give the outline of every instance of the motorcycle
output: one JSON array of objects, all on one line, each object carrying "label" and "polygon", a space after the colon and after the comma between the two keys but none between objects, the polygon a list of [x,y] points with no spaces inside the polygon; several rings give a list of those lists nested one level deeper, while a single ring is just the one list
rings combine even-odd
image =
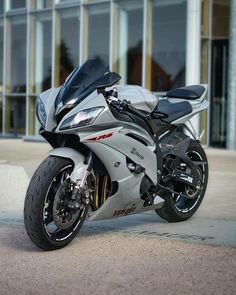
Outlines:
[{"label": "motorcycle", "polygon": [[88,60],[80,67],[76,68],[60,88],[52,88],[40,94],[36,104],[36,114],[41,126],[39,132],[53,148],[46,159],[41,163],[31,179],[26,195],[24,207],[24,221],[26,230],[33,243],[44,250],[52,250],[64,247],[74,239],[85,220],[96,220],[112,218],[153,210],[161,217],[170,223],[187,220],[195,213],[204,197],[208,180],[208,161],[197,134],[189,120],[198,113],[208,108],[208,101],[204,99],[207,91],[207,85],[196,85],[178,88],[167,92],[165,97],[158,98],[151,92],[139,86],[125,85],[116,85],[121,77],[97,60]]}]

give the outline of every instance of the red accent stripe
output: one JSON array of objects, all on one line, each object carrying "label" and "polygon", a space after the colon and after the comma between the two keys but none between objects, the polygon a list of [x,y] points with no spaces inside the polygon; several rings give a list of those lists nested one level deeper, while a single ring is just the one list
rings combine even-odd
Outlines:
[{"label": "red accent stripe", "polygon": [[93,137],[86,140],[93,141],[97,141],[111,137],[113,134],[113,132],[109,132],[111,133],[107,133],[96,137]]}]

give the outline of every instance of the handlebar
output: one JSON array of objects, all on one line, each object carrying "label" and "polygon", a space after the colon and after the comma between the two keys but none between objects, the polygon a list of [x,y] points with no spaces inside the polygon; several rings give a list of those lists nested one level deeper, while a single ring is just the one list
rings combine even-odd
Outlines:
[{"label": "handlebar", "polygon": [[131,102],[126,100],[127,99],[121,100],[118,98],[118,94],[116,88],[111,89],[113,90],[107,91],[104,88],[102,92],[101,89],[99,92],[103,94],[109,105],[110,105],[120,112],[125,111],[130,113],[142,119],[143,120],[158,119],[162,119],[168,117],[168,115],[164,113],[156,111],[154,112],[149,113],[138,109],[132,106],[131,107]]},{"label": "handlebar", "polygon": [[130,105],[130,103],[125,100],[123,100],[121,104],[124,109],[132,114],[137,116],[144,120],[146,120],[150,118],[149,113],[146,114],[140,110],[137,109]]},{"label": "handlebar", "polygon": [[144,120],[145,120],[149,119],[149,115],[148,113],[146,114],[142,111],[135,108],[131,106],[129,101],[125,100],[121,100],[117,98],[113,98],[108,101],[109,105],[113,106],[115,108],[119,111],[125,111],[137,116]]}]

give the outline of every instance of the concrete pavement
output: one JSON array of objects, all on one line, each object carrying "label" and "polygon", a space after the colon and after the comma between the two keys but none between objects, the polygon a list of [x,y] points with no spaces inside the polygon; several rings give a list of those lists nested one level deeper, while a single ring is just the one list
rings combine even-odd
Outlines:
[{"label": "concrete pavement", "polygon": [[48,252],[43,252],[30,245],[22,225],[9,226],[3,225],[0,228],[0,256],[1,260],[0,269],[1,273],[0,280],[1,295],[24,294],[55,294],[59,295],[70,294],[82,295],[89,294],[109,295],[114,294],[139,294],[143,295],[152,294],[164,295],[169,294],[195,294],[234,295],[236,287],[236,258],[235,260],[236,250],[224,247],[217,247],[189,244],[176,241],[153,239],[143,236],[132,236],[118,235],[111,233],[94,233],[82,231],[70,246],[58,251]]},{"label": "concrete pavement", "polygon": [[[86,226],[88,230],[92,228],[97,231],[101,231],[112,230],[121,233],[123,232],[136,234],[145,231],[145,235],[152,235],[174,240],[184,240],[190,242],[198,242],[211,244],[222,245],[236,246],[236,152],[211,149],[207,149],[210,170],[208,187],[206,195],[199,209],[192,219],[182,223],[168,224],[158,217],[155,212],[151,212],[109,220],[95,222],[87,222]],[[0,177],[2,185],[0,189],[1,193],[0,200],[1,200],[0,219],[5,222],[12,222],[21,218],[23,209],[24,198],[29,179],[39,164],[46,156],[51,147],[45,143],[34,143],[24,142],[20,140],[0,140],[0,164]]]},{"label": "concrete pavement", "polygon": [[44,143],[26,143],[19,140],[0,140],[0,259],[0,294],[40,294],[44,292],[51,294],[82,294],[86,293],[97,294],[202,294],[235,294],[236,284],[236,158],[236,151],[207,150],[210,167],[209,186],[204,200],[197,213],[190,220],[181,223],[169,224],[165,222],[152,212],[105,221],[93,222],[86,222],[77,238],[68,246],[60,251],[52,252],[43,252],[37,249],[29,240],[24,230],[21,216],[22,212],[24,195],[29,178],[37,166],[45,157],[50,147]]}]

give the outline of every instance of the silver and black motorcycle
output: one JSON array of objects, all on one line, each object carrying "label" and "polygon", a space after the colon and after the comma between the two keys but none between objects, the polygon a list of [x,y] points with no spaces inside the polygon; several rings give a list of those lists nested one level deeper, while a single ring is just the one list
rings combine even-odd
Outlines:
[{"label": "silver and black motorcycle", "polygon": [[75,69],[61,87],[47,90],[38,96],[36,108],[37,117],[41,125],[40,134],[49,142],[53,149],[49,152],[49,156],[41,163],[30,181],[24,204],[24,219],[26,231],[34,244],[45,250],[59,249],[71,242],[79,231],[85,219],[96,220],[118,217],[150,210],[155,210],[161,217],[170,222],[184,221],[195,213],[204,197],[208,179],[208,164],[206,155],[200,144],[200,140],[189,120],[194,115],[208,108],[208,102],[204,100],[207,90],[207,85],[196,85],[179,88],[167,92],[166,97],[158,98],[149,91],[139,86],[116,85],[120,78],[118,74],[112,72],[97,60],[89,60],[80,67]]}]

